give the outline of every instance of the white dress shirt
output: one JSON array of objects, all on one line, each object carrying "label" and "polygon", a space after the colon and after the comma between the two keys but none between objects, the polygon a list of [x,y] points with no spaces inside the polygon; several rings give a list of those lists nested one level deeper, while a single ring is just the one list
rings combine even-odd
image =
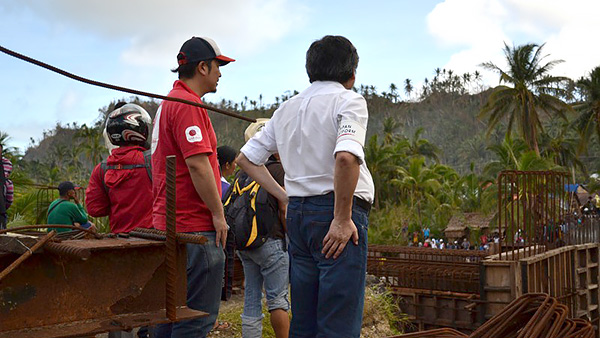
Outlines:
[{"label": "white dress shirt", "polygon": [[368,119],[368,113],[365,99],[358,93],[345,89],[339,82],[323,81],[315,81],[306,90],[283,103],[263,129],[259,132],[242,147],[241,151],[254,165],[263,165],[272,153],[279,153],[285,173],[285,187],[288,197],[302,197],[322,195],[334,191],[335,153],[342,151],[352,153],[358,158],[360,165],[360,174],[354,195],[372,203],[374,194],[374,183],[365,163],[364,152],[365,135]]}]

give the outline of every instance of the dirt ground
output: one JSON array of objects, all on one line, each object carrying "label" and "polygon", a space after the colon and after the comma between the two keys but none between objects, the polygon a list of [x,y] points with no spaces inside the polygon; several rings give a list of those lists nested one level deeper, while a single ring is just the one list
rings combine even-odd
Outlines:
[{"label": "dirt ground", "polygon": [[[363,326],[361,332],[361,338],[380,338],[389,337],[395,335],[394,331],[391,328],[388,320],[382,312],[376,308],[379,304],[371,299],[370,293],[368,291],[365,302],[365,309],[363,317]],[[208,336],[210,338],[241,338],[241,318],[239,317],[243,309],[243,294],[234,294],[230,300],[221,302],[219,321],[226,321],[231,325],[228,329],[212,331]],[[274,337],[267,313],[263,322],[263,338],[269,338]]]},{"label": "dirt ground", "polygon": [[[228,328],[214,330],[207,336],[210,338],[241,338],[241,315],[243,308],[243,293],[239,292],[233,294],[230,300],[221,302],[220,313],[218,318],[219,322],[226,322],[229,326]],[[365,302],[365,311],[363,321],[363,327],[361,333],[361,338],[381,338],[393,336],[395,333],[390,327],[388,320],[381,312],[376,309],[378,304],[369,299],[369,292]],[[274,336],[267,313],[263,322],[263,338],[273,338]],[[108,334],[96,335],[97,338],[108,338]]]}]

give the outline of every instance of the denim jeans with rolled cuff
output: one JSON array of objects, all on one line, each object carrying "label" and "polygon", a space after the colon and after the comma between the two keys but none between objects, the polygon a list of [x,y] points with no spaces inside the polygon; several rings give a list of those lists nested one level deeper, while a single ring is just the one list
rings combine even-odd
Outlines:
[{"label": "denim jeans with rolled cuff", "polygon": [[217,318],[220,304],[222,284],[224,272],[225,255],[222,247],[215,246],[216,236],[216,232],[196,232],[192,233],[205,236],[209,241],[204,245],[192,244],[186,244],[187,254],[187,306],[192,309],[209,313],[209,316],[196,319],[182,321],[171,324],[165,324],[157,325],[155,329],[155,337],[160,338],[204,338],[212,329]]},{"label": "denim jeans with rolled cuff", "polygon": [[354,204],[352,211],[352,219],[358,230],[359,244],[355,246],[350,240],[338,259],[326,258],[321,252],[323,248],[323,240],[328,231],[333,218],[334,206],[334,198],[333,194],[308,197],[290,197],[287,213],[287,226],[289,241],[291,295],[292,319],[290,333],[290,338],[360,338],[364,300],[367,254],[368,210]]},{"label": "denim jeans with rolled cuff", "polygon": [[258,338],[262,337],[262,323],[263,319],[262,308],[263,286],[265,291],[267,303],[267,307],[269,311],[280,309],[287,311],[289,310],[288,290],[289,284],[289,258],[284,246],[286,242],[282,239],[269,238],[262,246],[252,250],[242,250],[238,251],[238,255],[243,264],[245,280],[244,299],[244,307],[242,315],[242,338]]}]

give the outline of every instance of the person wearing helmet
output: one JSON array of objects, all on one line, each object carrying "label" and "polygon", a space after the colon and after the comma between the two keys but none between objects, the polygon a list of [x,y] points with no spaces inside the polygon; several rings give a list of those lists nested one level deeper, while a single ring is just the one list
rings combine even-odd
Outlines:
[{"label": "person wearing helmet", "polygon": [[152,183],[149,153],[144,151],[149,150],[150,140],[151,117],[144,108],[135,104],[126,104],[121,102],[116,105],[114,110],[107,117],[104,130],[108,140],[107,148],[112,150],[107,160],[100,163],[93,170],[86,192],[86,205],[90,216],[97,217],[109,216],[110,229],[111,233],[127,233],[137,227],[152,228]]}]

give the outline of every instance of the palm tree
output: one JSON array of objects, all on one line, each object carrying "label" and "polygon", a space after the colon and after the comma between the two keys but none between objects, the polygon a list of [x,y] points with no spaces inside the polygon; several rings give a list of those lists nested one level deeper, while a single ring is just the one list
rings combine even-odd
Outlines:
[{"label": "palm tree", "polygon": [[598,66],[592,70],[589,77],[578,80],[576,84],[582,96],[583,102],[574,105],[574,109],[582,114],[573,122],[575,127],[581,135],[581,141],[579,145],[580,150],[587,150],[587,146],[592,134],[595,133],[600,143],[600,66]]},{"label": "palm tree", "polygon": [[0,155],[1,156],[9,157],[13,157],[16,155],[17,149],[17,148],[8,146],[8,141],[10,138],[9,134],[5,132],[1,131],[0,132],[0,144],[2,151]]},{"label": "palm tree", "polygon": [[585,166],[578,156],[577,149],[577,139],[569,135],[570,130],[568,121],[562,123],[551,123],[546,132],[541,135],[540,147],[542,156],[553,161],[557,165],[561,166],[569,170],[572,174],[573,180],[575,180],[575,169],[579,169],[587,177],[587,171]]},{"label": "palm tree", "polygon": [[102,156],[106,151],[101,133],[97,133],[95,136],[91,137],[85,142],[80,145],[81,151],[85,154],[87,159],[89,160],[89,164],[92,169],[97,163],[98,163],[102,160]]},{"label": "palm tree", "polygon": [[383,126],[384,144],[389,145],[394,143],[398,138],[397,132],[402,125],[402,124],[391,117],[386,117],[383,122]]},{"label": "palm tree", "polygon": [[488,123],[488,134],[495,128],[502,119],[507,118],[508,122],[506,134],[509,138],[512,130],[515,126],[530,149],[539,155],[538,137],[543,128],[540,118],[542,112],[550,116],[557,115],[566,120],[565,111],[570,110],[570,106],[550,93],[560,94],[562,90],[557,86],[568,81],[565,77],[550,76],[549,71],[563,60],[555,60],[543,63],[546,57],[541,54],[544,45],[530,44],[512,47],[505,44],[504,52],[509,67],[506,71],[491,62],[481,63],[482,67],[500,73],[500,83],[505,83],[511,86],[500,85],[496,87],[481,111],[480,116],[489,116]]},{"label": "palm tree", "polygon": [[414,156],[422,156],[433,160],[438,163],[439,159],[439,149],[427,139],[421,138],[421,134],[424,132],[424,128],[418,128],[414,133],[412,137],[409,141],[408,147],[408,151],[409,155]]},{"label": "palm tree", "polygon": [[397,102],[399,96],[397,90],[398,89],[396,85],[393,83],[391,83],[389,88],[390,90],[390,95],[394,103],[398,103]]},{"label": "palm tree", "polygon": [[500,172],[504,170],[511,170],[528,171],[557,169],[559,166],[555,164],[550,160],[540,157],[533,151],[529,149],[527,144],[522,139],[513,139],[506,136],[504,140],[501,144],[495,144],[488,147],[497,157],[497,159],[488,163],[484,169],[484,175],[491,179],[495,179]]},{"label": "palm tree", "polygon": [[390,175],[395,169],[394,160],[395,153],[393,147],[382,142],[379,142],[377,135],[373,135],[368,141],[365,147],[365,159],[368,166],[369,170],[372,175],[375,187],[375,193],[374,204],[375,208],[379,208],[380,202],[387,191],[387,186],[386,181]]},{"label": "palm tree", "polygon": [[408,100],[410,100],[412,92],[413,92],[414,88],[411,82],[411,79],[407,78],[404,83],[404,90],[407,96]]},{"label": "palm tree", "polygon": [[428,201],[434,201],[436,192],[438,192],[441,186],[440,179],[440,175],[426,166],[424,157],[420,156],[409,158],[407,169],[402,167],[397,169],[398,177],[391,180],[391,184],[398,187],[401,193],[409,202],[411,210],[416,211],[419,226],[423,225],[423,210],[427,207]]}]

